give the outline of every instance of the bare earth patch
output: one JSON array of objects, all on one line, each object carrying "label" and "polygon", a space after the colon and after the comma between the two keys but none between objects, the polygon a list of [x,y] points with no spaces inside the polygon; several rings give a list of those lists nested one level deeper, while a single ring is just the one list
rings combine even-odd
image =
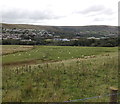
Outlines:
[{"label": "bare earth patch", "polygon": [[[2,51],[2,55],[12,54],[15,53],[20,52],[27,51],[34,48],[34,46],[28,46],[22,45],[24,46],[19,45],[21,46],[17,45],[2,45],[2,49],[0,51]],[[1,54],[0,53],[0,55],[1,55]]]}]

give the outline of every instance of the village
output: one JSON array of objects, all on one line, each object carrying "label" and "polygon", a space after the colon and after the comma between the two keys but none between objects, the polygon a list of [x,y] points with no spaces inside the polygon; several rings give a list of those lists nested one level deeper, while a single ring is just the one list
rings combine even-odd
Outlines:
[{"label": "village", "polygon": [[[2,28],[2,35],[0,35],[0,37],[2,40],[6,40],[10,39],[24,41],[35,41],[37,39],[44,39],[48,40],[49,39],[55,41],[67,41],[78,40],[82,37],[78,36],[78,34],[81,34],[79,33],[74,33],[77,34],[76,36],[75,34],[72,38],[66,37],[64,37],[64,38],[57,34],[54,33],[56,32],[50,32],[46,30],[42,30],[30,29],[18,29],[14,28],[12,29]],[[98,37],[100,38],[96,37],[92,36],[93,37],[86,37],[86,39],[94,39],[98,40],[101,39],[105,39],[110,38],[106,36],[102,37]]]}]

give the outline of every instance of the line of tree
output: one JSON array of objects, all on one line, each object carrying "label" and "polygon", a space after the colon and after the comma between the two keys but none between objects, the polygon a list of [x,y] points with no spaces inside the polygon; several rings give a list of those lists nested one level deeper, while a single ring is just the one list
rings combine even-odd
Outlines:
[{"label": "line of tree", "polygon": [[98,39],[90,39],[82,38],[78,40],[66,41],[47,41],[44,39],[38,39],[35,41],[24,41],[11,39],[3,40],[0,42],[0,44],[7,45],[48,45],[63,46],[93,46],[98,47],[96,46],[103,47],[113,47],[118,46],[119,42],[120,42],[120,38],[114,38],[102,39],[96,40]]}]

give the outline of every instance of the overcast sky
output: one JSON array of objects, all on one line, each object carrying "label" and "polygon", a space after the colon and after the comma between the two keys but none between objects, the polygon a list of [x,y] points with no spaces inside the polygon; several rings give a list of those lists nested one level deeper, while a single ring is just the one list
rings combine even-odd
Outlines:
[{"label": "overcast sky", "polygon": [[2,12],[2,21],[3,23],[28,24],[46,25],[67,26],[74,26],[93,25],[110,25],[117,26],[118,24],[118,1],[120,0],[2,0],[2,2],[0,8],[0,12]]}]

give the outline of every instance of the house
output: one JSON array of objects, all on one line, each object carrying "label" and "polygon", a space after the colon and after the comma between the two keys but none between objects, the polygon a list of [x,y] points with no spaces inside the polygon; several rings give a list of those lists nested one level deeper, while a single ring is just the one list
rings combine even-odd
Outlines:
[{"label": "house", "polygon": [[28,40],[20,40],[24,42],[27,41],[33,41],[30,39]]},{"label": "house", "polygon": [[89,39],[99,39],[101,38],[91,37],[86,38]]},{"label": "house", "polygon": [[71,40],[66,38],[64,39],[54,38],[54,40],[59,41],[69,41]]}]

